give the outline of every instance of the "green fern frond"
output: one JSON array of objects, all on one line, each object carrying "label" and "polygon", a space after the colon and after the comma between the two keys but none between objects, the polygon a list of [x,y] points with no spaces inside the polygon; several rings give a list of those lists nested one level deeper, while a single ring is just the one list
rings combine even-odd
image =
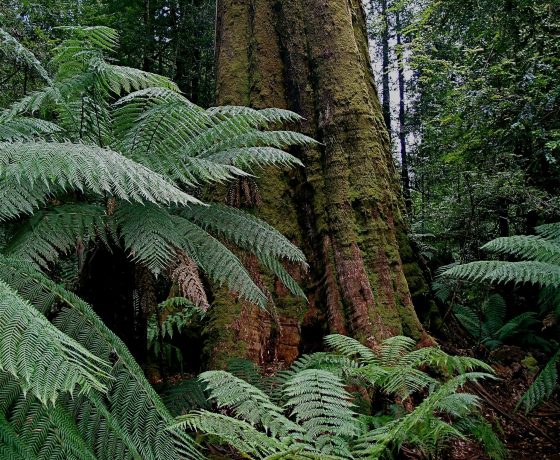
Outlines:
[{"label": "green fern frond", "polygon": [[402,358],[404,356],[415,348],[416,344],[415,340],[405,336],[394,336],[383,341],[380,347],[380,353],[379,351],[382,366],[395,366]]},{"label": "green fern frond", "polygon": [[467,332],[476,339],[480,339],[482,336],[482,320],[479,316],[473,309],[463,305],[457,304],[453,308],[453,312],[455,317]]},{"label": "green fern frond", "polygon": [[521,330],[526,329],[529,325],[533,324],[537,324],[538,322],[535,318],[536,313],[532,312],[524,312],[510,320],[499,329],[496,333],[496,337],[501,341],[510,336],[515,334]]},{"label": "green fern frond", "polygon": [[32,261],[42,268],[47,268],[50,263],[55,261],[59,256],[77,248],[78,243],[84,246],[97,239],[109,245],[107,237],[105,208],[97,205],[79,204],[81,205],[64,205],[55,207],[50,210],[39,211],[29,218],[18,230],[8,242],[3,252],[8,256]]},{"label": "green fern frond", "polygon": [[536,231],[541,237],[558,242],[560,241],[560,222],[555,223],[546,224],[536,227]]},{"label": "green fern frond", "polygon": [[491,294],[484,302],[482,306],[482,311],[485,318],[485,326],[492,335],[496,334],[500,328],[504,325],[506,314],[506,304],[504,298],[498,294]]},{"label": "green fern frond", "polygon": [[296,157],[280,149],[273,147],[265,147],[252,147],[232,149],[222,151],[205,156],[207,160],[222,164],[230,164],[240,169],[250,171],[256,167],[274,166],[283,167],[304,166],[302,162]]},{"label": "green fern frond", "polygon": [[374,363],[378,362],[378,358],[374,352],[369,348],[363,345],[358,341],[350,337],[338,334],[333,334],[325,337],[324,340],[325,344],[336,352],[351,358],[358,357],[362,362],[369,363]]},{"label": "green fern frond", "polygon": [[197,411],[184,416],[178,417],[176,424],[171,428],[182,429],[188,428],[194,431],[203,433],[220,439],[224,444],[234,446],[236,450],[240,452],[249,458],[265,459],[274,454],[286,450],[287,446],[280,441],[263,433],[260,432],[250,424],[244,421],[235,419],[227,416],[206,411]]},{"label": "green fern frond", "polygon": [[277,258],[285,258],[291,261],[300,262],[305,262],[305,257],[302,251],[294,245],[290,241],[274,228],[262,220],[242,210],[219,204],[211,204],[207,206],[193,206],[181,212],[181,215],[205,229],[217,232],[232,241],[237,245],[245,249],[250,249],[253,253],[262,252],[270,254]]},{"label": "green fern frond", "polygon": [[161,324],[157,324],[158,319],[155,313],[148,319],[147,333],[148,339],[148,346],[151,347],[158,345],[159,336],[172,338],[176,329],[180,333],[194,319],[202,317],[205,312],[184,297],[174,297],[159,304],[158,308],[160,312],[164,312],[172,307],[172,310],[168,312]]},{"label": "green fern frond", "polygon": [[268,394],[265,388],[265,380],[261,374],[258,366],[252,361],[241,358],[233,358],[227,361],[227,371],[236,377],[245,381],[246,382]]},{"label": "green fern frond", "polygon": [[9,460],[33,460],[34,457],[25,444],[19,437],[2,412],[0,412],[0,457]]},{"label": "green fern frond", "polygon": [[61,128],[55,124],[47,121],[36,118],[17,116],[11,116],[5,113],[0,113],[0,141],[27,141],[43,137],[47,137],[60,132]]},{"label": "green fern frond", "polygon": [[87,45],[92,46],[103,51],[111,52],[115,51],[119,43],[119,36],[117,30],[104,26],[59,26],[54,29],[59,30],[64,32],[66,36],[74,38]]},{"label": "green fern frond", "polygon": [[109,367],[105,360],[97,357],[54,327],[47,319],[3,281],[0,281],[0,351],[0,369],[10,373],[15,376],[23,389],[32,393],[44,404],[54,403],[61,392],[74,392],[78,385],[83,393],[91,390],[106,391]]},{"label": "green fern frond", "polygon": [[482,445],[487,455],[493,460],[502,460],[507,458],[508,454],[507,450],[502,442],[495,432],[491,424],[484,419],[480,414],[475,416],[460,418],[455,424],[460,431],[464,433],[468,433]]},{"label": "green fern frond", "polygon": [[216,282],[220,284],[226,283],[230,290],[236,292],[249,301],[263,307],[267,304],[267,298],[256,285],[245,268],[237,257],[219,241],[195,224],[179,216],[170,214],[165,209],[153,206],[121,205],[115,212],[115,217],[119,234],[122,238],[125,246],[131,253],[134,259],[142,262],[155,273],[159,273],[176,259],[176,250],[180,249],[185,251],[192,260]]},{"label": "green fern frond", "polygon": [[371,386],[382,389],[387,394],[397,394],[404,399],[414,393],[419,392],[428,387],[437,385],[437,380],[431,377],[424,372],[409,366],[405,366],[383,367],[370,364],[354,370],[350,375],[357,375],[366,379]]},{"label": "green fern frond", "polygon": [[307,300],[306,294],[299,284],[294,279],[278,259],[262,253],[257,253],[257,257],[261,264],[265,267],[282,282],[282,283],[291,293],[293,295]]},{"label": "green fern frond", "polygon": [[409,366],[417,368],[427,366],[435,369],[439,369],[450,375],[471,371],[477,369],[482,370],[490,374],[494,373],[493,367],[475,358],[464,356],[459,356],[449,355],[439,348],[435,347],[424,347],[410,352],[401,359],[399,364],[405,366]]},{"label": "green fern frond", "polygon": [[210,398],[214,399],[220,408],[225,407],[231,408],[237,416],[254,426],[261,426],[275,437],[284,438],[288,436],[301,435],[302,431],[300,427],[285,417],[282,413],[282,409],[275,405],[264,392],[244,380],[224,371],[209,371],[201,374],[198,378],[206,383],[210,394]]},{"label": "green fern frond", "polygon": [[173,420],[164,404],[146,379],[143,372],[121,340],[110,331],[88,305],[74,294],[66,290],[35,270],[28,263],[0,257],[0,278],[17,290],[21,296],[32,302],[43,311],[48,311],[56,302],[62,305],[53,321],[57,328],[100,359],[115,362],[110,373],[111,378],[107,393],[108,409],[113,417],[132,440],[144,459],[175,460],[179,458],[196,459],[200,457],[193,445],[192,439],[184,433],[165,430]]},{"label": "green fern frond", "polygon": [[493,240],[483,246],[482,249],[498,254],[515,256],[525,260],[531,260],[560,265],[560,244],[543,238],[539,236],[525,235],[514,236],[499,238]]},{"label": "green fern frond", "polygon": [[211,410],[211,405],[208,401],[204,392],[204,384],[197,379],[186,379],[175,385],[165,388],[160,394],[165,405],[174,416],[184,415],[191,411],[200,409]]},{"label": "green fern frond", "polygon": [[49,84],[52,82],[46,70],[31,51],[26,48],[16,39],[9,34],[4,29],[0,28],[0,51],[6,56],[20,62],[24,62],[28,67],[34,70]]},{"label": "green fern frond", "polygon": [[197,199],[181,191],[165,178],[113,151],[83,144],[35,142],[31,143],[0,143],[0,164],[3,168],[0,178],[1,183],[0,196],[4,205],[0,213],[0,218],[12,217],[22,212],[32,212],[33,208],[44,202],[50,194],[58,190],[75,189],[82,191],[87,190],[101,195],[108,193],[125,200],[168,204],[173,203],[181,204],[200,203]]},{"label": "green fern frond", "polygon": [[328,455],[336,455],[346,458],[350,457],[349,449],[345,440],[358,435],[359,431],[358,422],[350,401],[350,395],[345,389],[342,380],[330,372],[319,369],[306,369],[291,377],[283,386],[283,391],[287,399],[285,407],[290,408],[294,417],[304,430],[305,438],[311,441],[317,449]]},{"label": "green fern frond", "polygon": [[[353,452],[358,458],[382,458],[388,451],[397,450],[410,439],[415,439],[416,443],[424,445],[429,437],[440,444],[453,438],[463,438],[464,434],[450,425],[435,417],[434,412],[445,406],[444,401],[453,394],[468,381],[476,381],[483,378],[493,378],[489,374],[477,372],[470,372],[461,374],[442,384],[419,404],[413,411],[400,418],[390,422],[382,427],[369,432],[362,436],[357,442]],[[474,411],[477,400],[469,397],[460,401],[468,405],[467,409]],[[432,429],[424,430],[426,422],[438,425],[436,430]]]},{"label": "green fern frond", "polygon": [[247,118],[256,127],[264,127],[270,124],[282,124],[290,122],[297,122],[303,120],[301,116],[294,112],[288,110],[275,108],[269,108],[257,110],[244,106],[219,106],[217,107],[212,107],[206,110],[208,114],[215,116],[220,116],[230,118],[242,115]]},{"label": "green fern frond", "polygon": [[527,413],[531,411],[545,400],[550,398],[557,386],[558,376],[557,366],[560,355],[560,351],[558,351],[549,361],[517,404],[517,406],[522,405]]},{"label": "green fern frond", "polygon": [[462,279],[469,281],[496,283],[506,283],[510,282],[519,283],[525,283],[537,285],[544,287],[551,286],[556,288],[560,288],[560,265],[534,261],[509,262],[503,261],[477,261],[453,267],[443,272],[443,276]]}]

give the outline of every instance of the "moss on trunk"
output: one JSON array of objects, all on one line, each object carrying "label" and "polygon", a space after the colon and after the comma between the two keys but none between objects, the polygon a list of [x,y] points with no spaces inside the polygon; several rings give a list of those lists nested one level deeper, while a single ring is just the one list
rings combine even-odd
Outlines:
[{"label": "moss on trunk", "polygon": [[[391,335],[404,333],[419,339],[426,336],[414,310],[399,251],[405,237],[402,201],[396,172],[369,61],[363,9],[358,0],[218,0],[217,103],[222,104],[248,104],[256,108],[275,106],[295,110],[307,119],[298,128],[322,142],[319,148],[300,149],[295,152],[306,165],[305,169],[281,173],[264,171],[257,180],[259,200],[250,204],[258,214],[304,249],[311,267],[308,273],[293,273],[307,291],[309,303],[294,298],[278,285],[261,275],[275,305],[272,314],[263,313],[248,305],[240,304],[229,296],[219,295],[212,332],[220,353],[243,354],[258,361],[280,358],[292,360],[298,347],[305,346],[306,337],[297,336],[301,327],[321,319],[323,333],[333,332],[349,333],[372,345]],[[259,267],[253,265],[252,270],[262,273]],[[414,266],[408,268],[417,276]]]}]

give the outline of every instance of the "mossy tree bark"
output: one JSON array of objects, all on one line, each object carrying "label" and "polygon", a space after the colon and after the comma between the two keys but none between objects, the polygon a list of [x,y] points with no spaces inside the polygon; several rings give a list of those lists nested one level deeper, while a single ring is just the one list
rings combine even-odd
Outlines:
[{"label": "mossy tree bark", "polygon": [[[243,354],[256,361],[293,360],[301,350],[308,351],[328,332],[347,333],[371,345],[391,335],[404,334],[420,339],[427,336],[414,310],[398,246],[410,253],[402,215],[402,198],[381,109],[370,67],[364,13],[359,0],[217,0],[217,104],[289,108],[307,119],[299,128],[321,142],[320,147],[301,149],[295,152],[307,166],[302,170],[262,172],[256,183],[239,182],[228,195],[230,201],[249,207],[300,246],[307,255],[310,266],[308,273],[295,268],[290,271],[306,290],[308,303],[293,297],[277,283],[271,282],[267,274],[252,260],[247,261],[253,272],[270,291],[273,315],[224,295],[218,296],[210,331],[212,335],[211,365],[220,366],[231,354]],[[413,289],[423,289],[420,271],[410,263],[418,285]]]}]

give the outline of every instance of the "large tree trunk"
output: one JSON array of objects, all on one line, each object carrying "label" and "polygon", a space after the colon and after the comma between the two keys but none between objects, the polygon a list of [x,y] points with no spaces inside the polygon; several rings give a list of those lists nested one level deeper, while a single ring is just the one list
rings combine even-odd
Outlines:
[{"label": "large tree trunk", "polygon": [[406,334],[418,339],[427,337],[414,311],[398,245],[410,251],[404,230],[401,195],[380,105],[370,67],[364,13],[359,0],[218,0],[217,45],[217,103],[247,105],[257,108],[274,106],[294,110],[306,118],[300,129],[322,142],[321,147],[301,149],[296,153],[306,165],[305,169],[286,172],[264,171],[255,185],[244,181],[228,194],[277,228],[301,247],[309,258],[310,270],[304,273],[295,268],[290,271],[306,290],[309,303],[293,298],[277,283],[269,282],[253,259],[247,261],[252,271],[268,289],[275,306],[270,314],[225,295],[218,296],[210,330],[213,341],[211,365],[222,365],[228,356],[241,354],[261,362],[276,359],[292,361],[300,351],[309,351],[328,332],[348,333],[371,345],[391,335]]}]

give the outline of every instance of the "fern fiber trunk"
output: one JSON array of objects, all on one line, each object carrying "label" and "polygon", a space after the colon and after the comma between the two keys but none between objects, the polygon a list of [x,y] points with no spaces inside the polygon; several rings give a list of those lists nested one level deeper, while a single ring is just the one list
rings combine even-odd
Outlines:
[{"label": "fern fiber trunk", "polygon": [[[307,292],[308,303],[291,295],[263,271],[254,260],[247,260],[248,266],[271,295],[270,312],[265,312],[224,294],[217,295],[211,327],[210,366],[223,366],[229,355],[243,355],[261,363],[274,360],[293,361],[301,351],[312,351],[324,334],[331,332],[349,334],[372,346],[391,335],[406,334],[417,339],[428,338],[415,312],[399,248],[411,259],[412,252],[406,235],[399,179],[390,151],[390,144],[370,65],[364,12],[360,0],[217,0],[217,104],[246,105],[256,108],[275,107],[291,109],[306,118],[299,129],[320,141],[320,146],[295,151],[307,167],[286,172],[262,171],[256,182],[240,181],[228,194],[229,202],[250,208],[300,246],[306,254],[311,268],[306,272],[292,266],[290,272]],[[412,262],[407,264],[417,289],[424,288],[420,270]]]}]

